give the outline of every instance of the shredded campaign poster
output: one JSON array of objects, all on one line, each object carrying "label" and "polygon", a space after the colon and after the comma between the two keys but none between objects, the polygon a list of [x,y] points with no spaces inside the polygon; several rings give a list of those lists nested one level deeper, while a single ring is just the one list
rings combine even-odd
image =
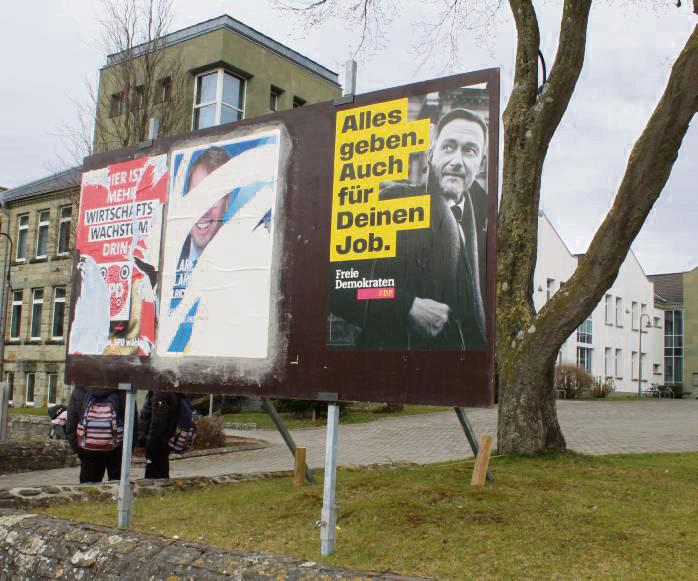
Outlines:
[{"label": "shredded campaign poster", "polygon": [[76,245],[80,256],[78,266],[80,290],[71,327],[69,350],[70,354],[151,355],[155,342],[155,311],[163,204],[167,199],[167,155],[160,155],[111,165],[101,169],[85,172],[82,178],[80,212],[76,230]]},{"label": "shredded campaign poster", "polygon": [[278,219],[276,208],[280,142],[280,131],[273,130],[172,151],[171,190],[166,227],[157,351],[159,357],[213,357],[267,358],[269,348],[272,256],[275,225]]},{"label": "shredded campaign poster", "polygon": [[376,351],[483,351],[485,347],[485,319],[487,203],[486,185],[489,99],[486,86],[453,89],[341,110],[336,116],[329,259],[329,306],[326,345],[333,350]]}]

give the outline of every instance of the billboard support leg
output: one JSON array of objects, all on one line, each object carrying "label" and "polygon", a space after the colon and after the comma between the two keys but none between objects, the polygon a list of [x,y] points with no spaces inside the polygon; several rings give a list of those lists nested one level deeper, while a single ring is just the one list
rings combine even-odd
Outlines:
[{"label": "billboard support leg", "polygon": [[328,406],[324,480],[323,501],[320,524],[321,552],[322,556],[327,556],[335,552],[336,546],[336,523],[337,519],[336,502],[336,456],[338,439],[339,417],[339,405],[331,402]]},{"label": "billboard support leg", "polygon": [[[463,407],[454,407],[454,409],[462,428],[469,443],[474,456],[477,457],[479,450],[479,446],[475,432],[469,420]],[[486,480],[490,482],[494,480],[491,471],[487,469]]]},{"label": "billboard support leg", "polygon": [[[294,441],[283,420],[276,409],[274,405],[269,398],[263,397],[261,399],[266,412],[270,415],[277,429],[281,435],[295,460],[296,452],[296,446]],[[314,479],[312,472],[305,462],[305,476],[308,482],[313,483]]]},{"label": "billboard support leg", "polygon": [[123,529],[130,527],[132,512],[132,505],[133,495],[129,479],[133,439],[133,431],[135,419],[135,391],[129,383],[123,383],[119,385],[119,390],[126,390],[126,405],[124,425],[121,471],[119,486],[118,505],[118,528]]}]

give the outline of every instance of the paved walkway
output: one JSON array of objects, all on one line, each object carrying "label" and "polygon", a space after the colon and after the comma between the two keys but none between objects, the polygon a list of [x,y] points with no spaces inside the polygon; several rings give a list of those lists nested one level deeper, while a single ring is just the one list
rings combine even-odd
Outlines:
[{"label": "paved walkway", "polygon": [[[694,400],[629,401],[558,401],[558,417],[570,449],[589,454],[640,452],[675,452],[698,451],[698,401]],[[402,461],[430,463],[463,458],[472,455],[454,412],[390,418],[364,424],[340,426],[338,460],[339,465]],[[254,431],[230,431],[235,435],[251,436],[266,440],[272,445],[265,449],[175,461],[171,463],[171,476],[210,476],[235,472],[250,472],[292,469],[292,457],[276,431],[258,430]],[[0,488],[53,484],[72,484],[78,481],[78,468],[67,468],[0,476]],[[324,466],[325,432],[323,428],[295,430],[292,433],[297,445],[306,447],[308,462],[312,468]],[[496,409],[472,409],[468,415],[477,433],[496,434]],[[135,478],[142,477],[143,468],[133,467],[132,473]]]}]

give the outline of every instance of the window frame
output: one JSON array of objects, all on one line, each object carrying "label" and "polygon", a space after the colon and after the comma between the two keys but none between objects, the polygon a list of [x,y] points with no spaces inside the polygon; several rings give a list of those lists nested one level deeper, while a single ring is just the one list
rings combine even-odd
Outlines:
[{"label": "window frame", "polygon": [[615,297],[615,326],[621,328],[623,327],[623,301],[622,297]]},{"label": "window frame", "polygon": [[5,377],[5,381],[9,387],[9,393],[8,404],[13,406],[14,392],[14,385],[15,371],[7,371]]},{"label": "window frame", "polygon": [[270,100],[269,105],[270,111],[277,112],[279,111],[280,103],[280,99],[284,91],[284,90],[277,87],[271,84],[269,96]]},{"label": "window frame", "polygon": [[623,370],[622,359],[622,349],[616,347],[615,352],[615,363],[614,361],[615,368],[614,370],[616,379],[621,380],[623,379],[622,370]]},{"label": "window frame", "polygon": [[[245,109],[247,102],[247,79],[240,75],[232,72],[223,67],[203,71],[194,77],[194,90],[191,127],[193,131],[210,127],[221,126],[221,122],[223,106],[236,110],[240,115],[239,121],[245,119]],[[237,107],[232,104],[223,101],[224,75],[228,74],[240,82],[242,87],[241,94],[241,106]],[[199,79],[212,74],[216,74],[216,95],[214,100],[198,103],[197,102]],[[215,104],[215,120],[214,124],[207,127],[197,127],[196,118],[196,110]]]},{"label": "window frame", "polygon": [[588,373],[592,373],[592,362],[593,348],[584,346],[577,346],[577,366],[581,368],[586,370]]},{"label": "window frame", "polygon": [[124,112],[125,106],[124,94],[122,90],[121,92],[111,94],[110,99],[109,118],[113,118],[121,116]]},{"label": "window frame", "polygon": [[[36,372],[29,372],[25,374],[25,405],[28,407],[34,407],[35,403],[36,391]],[[30,401],[29,396],[29,388],[30,378],[32,378],[32,397]]]},{"label": "window frame", "polygon": [[[15,262],[25,262],[27,258],[28,237],[29,223],[29,213],[26,213],[17,215],[17,245],[15,255]],[[26,217],[26,222],[23,226],[22,219]],[[23,250],[23,256],[20,256],[20,249]]]},{"label": "window frame", "polygon": [[[44,259],[48,257],[48,244],[50,224],[50,218],[51,216],[50,209],[45,209],[37,211],[38,220],[37,221],[35,259]],[[44,237],[45,250],[43,254],[39,254],[39,245],[41,241],[41,236],[42,228],[45,228],[45,239]],[[48,217],[44,220],[41,217],[46,213]]]},{"label": "window frame", "polygon": [[[34,341],[41,340],[41,325],[43,314],[44,293],[44,289],[40,287],[32,289],[32,293],[31,316],[29,328],[29,337],[30,341]],[[36,318],[35,311],[35,306],[39,306],[38,336],[33,334],[34,328],[34,323]],[[42,296],[37,300],[36,293],[40,291]]]},{"label": "window frame", "polygon": [[172,78],[169,76],[157,80],[157,104],[164,104],[170,102],[172,95]]},{"label": "window frame", "polygon": [[[53,288],[53,298],[51,324],[51,338],[54,340],[65,340],[65,309],[67,293],[66,286],[57,286]],[[55,335],[56,313],[56,309],[59,304],[63,305],[61,320],[61,325],[62,335]],[[63,291],[63,297],[57,297],[59,289]]]},{"label": "window frame", "polygon": [[[23,289],[22,289],[12,291],[12,298],[10,319],[9,340],[11,341],[16,340],[20,340],[22,335],[21,331],[23,302]],[[17,334],[13,336],[13,330],[15,319],[15,307],[18,307],[18,313]],[[19,300],[15,299],[16,295],[19,295]]]},{"label": "window frame", "polygon": [[605,324],[608,325],[613,325],[613,318],[611,314],[613,303],[613,296],[610,294],[605,294],[604,302],[604,306]]},{"label": "window frame", "polygon": [[593,344],[593,317],[591,313],[577,329],[577,342],[585,345],[589,345]]},{"label": "window frame", "polygon": [[607,378],[612,378],[613,374],[611,373],[613,354],[613,349],[610,347],[606,347],[604,353],[604,376]]},{"label": "window frame", "polygon": [[302,107],[306,105],[308,101],[298,96],[294,95],[293,97],[292,104],[292,108],[294,109]]},{"label": "window frame", "polygon": [[550,278],[546,278],[546,301],[549,301],[551,298],[555,293],[555,279]]},{"label": "window frame", "polygon": [[[56,244],[57,256],[64,256],[69,255],[71,248],[72,209],[72,205],[67,205],[59,208],[59,221],[58,236]],[[61,243],[63,238],[62,234],[65,226],[67,229],[67,247],[65,250],[61,250]],[[67,218],[64,215],[64,210],[69,210],[70,214]]]},{"label": "window frame", "polygon": [[[55,405],[57,402],[58,375],[57,373],[56,373],[47,373],[47,391],[46,393],[47,405]],[[53,401],[51,398],[52,384],[52,378],[54,379],[53,392]]]}]

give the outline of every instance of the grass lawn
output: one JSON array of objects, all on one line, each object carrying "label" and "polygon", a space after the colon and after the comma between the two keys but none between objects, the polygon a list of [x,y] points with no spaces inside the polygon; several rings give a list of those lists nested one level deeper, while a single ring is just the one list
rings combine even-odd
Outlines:
[{"label": "grass lawn", "polygon": [[[339,519],[337,554],[325,560],[319,554],[319,531],[312,525],[319,517],[322,499],[322,482],[294,489],[289,479],[223,485],[196,492],[177,492],[166,496],[135,499],[134,529],[188,539],[218,546],[268,552],[366,570],[384,570],[449,579],[480,578],[566,578],[623,579],[696,578],[696,556],[698,552],[698,454],[626,455],[591,457],[570,454],[557,457],[515,458],[493,458],[492,465],[496,481],[483,488],[469,487],[472,461],[392,470],[339,472],[337,492]],[[113,527],[117,519],[114,502],[69,504],[46,509],[52,515],[79,520],[89,519]]]},{"label": "grass lawn", "polygon": [[25,415],[42,416],[48,416],[47,407],[34,407],[28,406],[26,407],[9,407],[9,413],[18,415],[21,414]]},{"label": "grass lawn", "polygon": [[[454,409],[449,407],[418,405],[405,405],[402,411],[390,413],[383,413],[349,409],[346,415],[340,418],[340,424],[364,423],[383,418],[432,413],[447,411]],[[223,415],[225,422],[246,423],[255,423],[259,429],[275,429],[273,422],[268,414],[262,410],[258,412],[247,412],[228,414]],[[300,418],[290,413],[280,413],[288,429],[320,427],[326,425],[326,418],[319,418],[314,421],[310,418]]]}]

